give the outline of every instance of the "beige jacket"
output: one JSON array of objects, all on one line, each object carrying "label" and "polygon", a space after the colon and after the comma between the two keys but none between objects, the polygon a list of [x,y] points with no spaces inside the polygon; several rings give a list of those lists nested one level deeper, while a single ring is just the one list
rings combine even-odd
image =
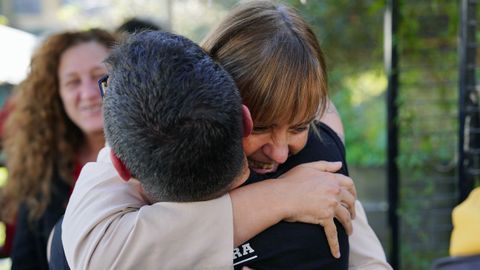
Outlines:
[{"label": "beige jacket", "polygon": [[[72,269],[233,269],[233,219],[231,201],[228,195],[210,201],[190,203],[158,203],[147,206],[131,183],[124,182],[118,176],[109,158],[110,148],[103,148],[100,153],[97,162],[89,163],[84,167],[78,180],[66,211],[62,228],[62,239],[67,260]],[[356,207],[357,217],[353,222],[354,233],[350,238],[350,252],[349,269],[362,270],[391,269],[386,260],[381,244],[368,223],[362,206],[357,200]]]},{"label": "beige jacket", "polygon": [[142,199],[131,185],[118,177],[109,158],[109,148],[103,148],[96,162],[85,165],[77,182],[66,211],[62,228],[62,239],[67,260],[71,269],[215,269],[232,269],[233,253],[233,219],[230,199],[228,195],[210,201],[190,203],[159,203],[145,206]]},{"label": "beige jacket", "polygon": [[384,251],[381,244],[373,230],[368,223],[368,221],[362,204],[357,200],[355,204],[356,212],[356,218],[352,221],[353,229],[353,233],[349,238],[350,249],[349,260],[349,270],[390,270],[393,268],[387,263]]}]

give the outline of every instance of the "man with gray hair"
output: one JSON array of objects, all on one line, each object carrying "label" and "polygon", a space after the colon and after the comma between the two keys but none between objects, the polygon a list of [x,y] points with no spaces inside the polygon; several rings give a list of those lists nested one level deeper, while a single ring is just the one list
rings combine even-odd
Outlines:
[{"label": "man with gray hair", "polygon": [[240,176],[245,178],[246,159],[242,147],[242,105],[238,90],[232,78],[199,47],[186,38],[169,33],[147,32],[135,36],[113,51],[106,63],[109,68],[108,86],[104,98],[104,118],[106,139],[113,152],[131,173],[133,177],[139,180],[152,202],[162,201],[187,202],[212,199],[224,194],[232,188],[232,181]]}]

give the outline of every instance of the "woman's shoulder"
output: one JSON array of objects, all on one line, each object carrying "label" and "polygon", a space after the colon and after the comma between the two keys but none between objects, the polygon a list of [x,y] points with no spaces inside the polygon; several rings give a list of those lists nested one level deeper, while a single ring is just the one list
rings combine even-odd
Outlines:
[{"label": "woman's shoulder", "polygon": [[344,141],[342,135],[338,133],[335,129],[326,123],[320,121],[316,121],[318,122],[315,122],[315,126],[316,130],[309,133],[309,142],[314,141],[321,141],[324,143],[322,144],[329,143],[327,142],[334,143],[342,152],[346,151],[344,149]]},{"label": "woman's shoulder", "polygon": [[319,119],[317,119],[318,121],[323,123],[329,127],[329,128],[335,132],[342,142],[344,142],[344,129],[342,121],[338,112],[333,102],[329,101],[325,110],[325,111]]}]

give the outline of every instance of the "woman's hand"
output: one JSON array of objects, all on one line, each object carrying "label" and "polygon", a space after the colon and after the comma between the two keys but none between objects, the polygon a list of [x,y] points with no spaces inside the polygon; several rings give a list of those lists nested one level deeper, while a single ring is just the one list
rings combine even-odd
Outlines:
[{"label": "woman's hand", "polygon": [[[311,205],[312,202],[317,201],[326,206],[331,211],[333,207],[333,212],[344,212],[335,210],[337,206],[341,206],[348,211],[351,218],[355,218],[355,210],[356,190],[353,181],[350,177],[341,174],[333,173],[341,168],[341,162],[336,162],[319,161],[298,165],[279,177],[279,179],[284,179],[284,184],[288,185],[289,193],[283,195],[291,195],[292,204],[295,212],[291,216],[302,215],[302,210],[306,213],[312,213],[310,207],[319,207]],[[310,218],[321,218],[320,212],[316,214]],[[300,220],[294,220],[299,222],[314,223],[308,221]],[[305,200],[298,200],[300,196]],[[308,217],[304,216],[302,217],[308,220]],[[310,204],[303,204],[308,201]]]},{"label": "woman's hand", "polygon": [[341,162],[334,162],[318,161],[297,166],[281,176],[280,179],[270,179],[240,187],[229,192],[232,202],[234,225],[234,245],[238,246],[259,233],[282,220],[319,224],[324,227],[332,254],[336,257],[340,257],[337,233],[333,218],[337,217],[348,233],[352,232],[351,220],[355,215],[355,206],[356,191],[352,180],[348,177],[340,174],[332,173],[338,171],[342,166]]},{"label": "woman's hand", "polygon": [[341,167],[341,162],[330,162],[320,161],[300,165],[292,169],[280,177],[283,185],[279,185],[275,191],[283,195],[285,201],[284,205],[289,206],[284,221],[301,222],[323,225],[332,254],[337,258],[340,256],[337,232],[333,219],[335,216],[342,223],[348,234],[352,233],[351,219],[355,217],[355,209],[356,191],[352,179],[341,174],[332,173],[338,171]]}]

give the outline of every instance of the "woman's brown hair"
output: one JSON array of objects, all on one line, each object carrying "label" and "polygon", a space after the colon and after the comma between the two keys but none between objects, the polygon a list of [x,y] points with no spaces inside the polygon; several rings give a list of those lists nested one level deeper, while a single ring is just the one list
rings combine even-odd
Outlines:
[{"label": "woman's brown hair", "polygon": [[57,171],[61,178],[69,184],[73,186],[73,171],[78,151],[84,141],[83,133],[68,117],[63,107],[59,92],[58,68],[62,54],[71,47],[82,43],[94,41],[108,48],[114,45],[116,39],[108,32],[97,28],[86,31],[66,32],[55,34],[47,38],[36,51],[31,60],[29,73],[24,81],[15,89],[13,99],[13,109],[6,123],[3,143],[7,159],[7,166],[9,174],[9,179],[2,193],[2,218],[11,221],[15,214],[20,203],[25,203],[30,212],[29,218],[33,219],[41,216],[49,202],[52,178]]},{"label": "woman's brown hair", "polygon": [[250,109],[255,125],[288,124],[309,121],[322,114],[325,109],[327,98],[327,81],[326,66],[323,54],[315,35],[309,26],[293,9],[281,4],[276,4],[270,1],[252,1],[239,4],[206,38],[203,43],[203,47],[214,58],[222,64],[227,71],[231,74],[240,90],[243,101]]}]

